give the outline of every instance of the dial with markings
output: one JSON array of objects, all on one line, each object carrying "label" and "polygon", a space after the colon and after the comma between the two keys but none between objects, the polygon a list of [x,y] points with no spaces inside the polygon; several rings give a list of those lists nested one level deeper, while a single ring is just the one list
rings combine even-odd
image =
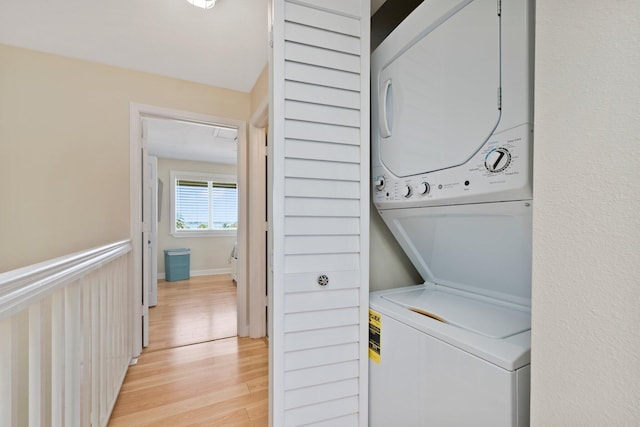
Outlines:
[{"label": "dial with markings", "polygon": [[489,172],[496,173],[500,172],[504,170],[508,167],[511,162],[511,155],[507,149],[502,147],[500,147],[492,150],[486,155],[484,163],[486,168]]}]

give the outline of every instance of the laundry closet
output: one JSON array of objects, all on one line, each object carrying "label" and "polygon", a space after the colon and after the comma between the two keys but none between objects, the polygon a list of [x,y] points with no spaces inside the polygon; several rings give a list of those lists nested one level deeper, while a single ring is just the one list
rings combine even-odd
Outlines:
[{"label": "laundry closet", "polygon": [[533,76],[534,6],[531,0],[471,0],[457,1],[436,0],[421,2],[373,52],[371,60],[371,112],[372,200],[381,217],[421,276],[425,283],[370,293],[369,425],[373,426],[525,426],[529,424],[531,329],[531,291],[533,103]]}]

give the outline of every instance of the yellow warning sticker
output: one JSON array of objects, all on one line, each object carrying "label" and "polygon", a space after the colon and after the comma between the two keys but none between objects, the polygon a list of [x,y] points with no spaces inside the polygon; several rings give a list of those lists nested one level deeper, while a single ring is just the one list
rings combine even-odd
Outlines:
[{"label": "yellow warning sticker", "polygon": [[369,309],[369,358],[378,364],[380,363],[381,353],[381,315],[373,310]]}]

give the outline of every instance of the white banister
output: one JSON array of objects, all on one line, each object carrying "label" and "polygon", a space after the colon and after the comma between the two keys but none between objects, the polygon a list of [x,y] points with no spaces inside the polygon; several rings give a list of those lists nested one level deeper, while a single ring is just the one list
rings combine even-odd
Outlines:
[{"label": "white banister", "polygon": [[133,291],[131,281],[131,245],[129,241],[121,241],[5,273],[0,274],[0,425],[9,427],[27,425],[31,427],[52,426],[106,426],[133,352]]}]

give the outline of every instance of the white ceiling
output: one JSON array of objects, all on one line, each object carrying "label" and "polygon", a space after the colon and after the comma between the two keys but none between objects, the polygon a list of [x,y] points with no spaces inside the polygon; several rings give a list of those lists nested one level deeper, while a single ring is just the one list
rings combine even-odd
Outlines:
[{"label": "white ceiling", "polygon": [[[218,0],[214,8],[206,11],[192,6],[183,0],[0,0],[0,43],[201,83],[245,92],[249,92],[267,63],[267,0]],[[213,136],[211,130],[200,125],[155,119],[149,126],[148,141],[153,152],[160,157],[228,163],[236,163],[237,144],[228,139]],[[385,0],[371,0],[372,14]]]},{"label": "white ceiling", "polygon": [[216,163],[237,164],[237,129],[218,127],[208,125],[156,118],[144,118],[146,131],[146,138],[149,149],[149,153],[158,157]]},{"label": "white ceiling", "polygon": [[0,43],[22,47],[176,78],[245,92],[249,92],[267,63],[267,0],[219,0],[213,9],[205,10],[194,7],[182,0],[0,0]]}]

